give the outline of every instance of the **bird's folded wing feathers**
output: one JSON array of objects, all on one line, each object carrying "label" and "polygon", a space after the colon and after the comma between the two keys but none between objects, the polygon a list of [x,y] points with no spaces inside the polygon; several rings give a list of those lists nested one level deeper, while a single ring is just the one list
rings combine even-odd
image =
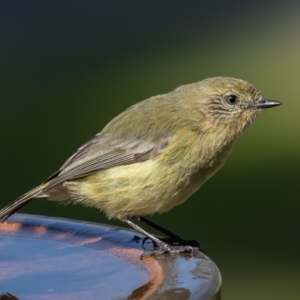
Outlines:
[{"label": "bird's folded wing feathers", "polygon": [[129,141],[96,135],[96,136],[78,149],[76,153],[69,158],[59,170],[48,178],[45,183],[49,182],[47,186],[47,190],[52,188],[52,187],[65,181],[77,179],[93,174],[101,170],[107,169],[118,166],[140,162],[157,157],[169,143],[169,139],[167,138],[156,141],[151,141],[151,142],[139,139]]}]

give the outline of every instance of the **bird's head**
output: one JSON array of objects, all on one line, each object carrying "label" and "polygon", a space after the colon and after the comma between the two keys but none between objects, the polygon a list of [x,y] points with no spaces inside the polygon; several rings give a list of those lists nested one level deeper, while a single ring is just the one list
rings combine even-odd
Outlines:
[{"label": "bird's head", "polygon": [[268,100],[263,98],[260,91],[252,85],[245,81],[238,79],[227,77],[216,77],[206,79],[200,82],[198,87],[201,91],[201,97],[199,101],[199,109],[205,117],[207,128],[214,130],[216,129],[225,130],[233,137],[238,135],[255,120],[262,110],[279,105],[282,103],[274,100]]}]

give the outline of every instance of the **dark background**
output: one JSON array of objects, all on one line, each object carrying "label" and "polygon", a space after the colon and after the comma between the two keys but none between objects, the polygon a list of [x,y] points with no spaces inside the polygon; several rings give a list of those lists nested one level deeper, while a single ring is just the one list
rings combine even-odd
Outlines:
[{"label": "dark background", "polygon": [[[1,44],[0,51],[1,107],[0,111],[1,161],[1,207],[38,184],[54,171],[83,143],[99,131],[108,121],[130,105],[153,95],[168,92],[179,85],[218,75],[238,77],[247,80],[261,89],[266,97],[282,101],[284,105],[266,112],[238,141],[225,167],[184,204],[163,215],[153,216],[154,220],[186,237],[199,239],[208,254],[219,265],[223,278],[223,298],[232,300],[273,299],[296,299],[300,298],[299,281],[300,260],[299,221],[299,139],[299,95],[300,53],[299,22],[300,5],[295,1],[210,1],[20,1],[0,2],[0,22]],[[109,221],[97,210],[73,205],[65,206],[43,200],[36,200],[22,212],[122,225],[118,222]]]}]

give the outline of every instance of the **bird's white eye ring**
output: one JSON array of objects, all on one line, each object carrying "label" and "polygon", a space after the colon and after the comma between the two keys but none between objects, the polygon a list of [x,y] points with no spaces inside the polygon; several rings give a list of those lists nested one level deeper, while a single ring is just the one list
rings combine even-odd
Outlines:
[{"label": "bird's white eye ring", "polygon": [[225,100],[228,104],[233,105],[234,105],[238,103],[238,97],[235,95],[229,95],[225,97]]}]

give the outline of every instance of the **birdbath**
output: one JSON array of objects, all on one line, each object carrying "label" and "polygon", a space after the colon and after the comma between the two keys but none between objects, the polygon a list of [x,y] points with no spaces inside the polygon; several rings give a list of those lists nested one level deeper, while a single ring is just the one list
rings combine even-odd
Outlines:
[{"label": "birdbath", "polygon": [[170,299],[174,300],[195,299],[221,299],[221,275],[216,265],[204,253],[198,252],[192,255],[188,253],[176,254],[164,254],[140,259],[147,244],[143,245],[144,237],[134,231],[107,225],[23,214],[16,214],[0,225],[0,299],[70,299]]}]

